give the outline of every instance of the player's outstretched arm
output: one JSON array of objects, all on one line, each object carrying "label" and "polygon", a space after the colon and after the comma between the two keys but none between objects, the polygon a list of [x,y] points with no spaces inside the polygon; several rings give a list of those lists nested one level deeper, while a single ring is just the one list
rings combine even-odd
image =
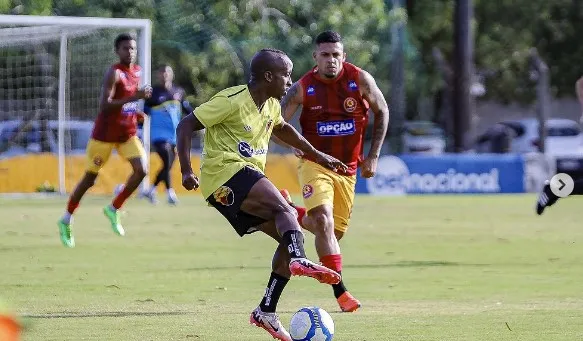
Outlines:
[{"label": "player's outstretched arm", "polygon": [[188,190],[196,189],[198,186],[198,179],[194,174],[193,170],[192,170],[190,154],[192,137],[193,132],[204,129],[204,127],[192,112],[181,120],[176,129],[177,135],[177,151],[183,179],[182,180],[183,186]]},{"label": "player's outstretched arm", "polygon": [[114,99],[116,84],[119,80],[119,71],[112,67],[107,71],[102,85],[100,103],[100,111],[105,111],[119,108],[127,103],[151,97],[152,89],[149,85],[140,90],[133,96],[118,99]]},{"label": "player's outstretched arm", "polygon": [[184,115],[188,115],[189,113],[193,112],[194,108],[193,109],[190,103],[186,98],[186,94],[184,90],[185,89],[181,89],[181,93],[182,97],[181,104],[182,111]]},{"label": "player's outstretched arm", "polygon": [[283,120],[279,125],[274,126],[273,135],[291,147],[301,150],[302,152],[315,158],[319,164],[320,164],[335,171],[338,170],[346,171],[348,168],[345,164],[333,157],[323,153],[314,148],[295,128]]},{"label": "player's outstretched arm", "polygon": [[374,116],[372,143],[369,153],[362,166],[362,174],[364,178],[369,178],[375,175],[376,171],[377,163],[387,131],[389,122],[389,109],[386,101],[381,91],[378,87],[373,77],[367,72],[363,70],[360,73],[361,92],[363,97],[369,104]]},{"label": "player's outstretched arm", "polygon": [[[302,87],[300,82],[296,82],[290,87],[281,101],[281,107],[282,115],[285,121],[288,122],[291,120],[303,102],[303,92]],[[276,143],[284,147],[291,147],[282,141],[274,135],[272,135],[272,140]]]}]

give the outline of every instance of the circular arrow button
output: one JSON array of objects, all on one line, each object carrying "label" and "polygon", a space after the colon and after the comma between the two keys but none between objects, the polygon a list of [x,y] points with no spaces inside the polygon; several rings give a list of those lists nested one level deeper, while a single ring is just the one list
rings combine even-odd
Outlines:
[{"label": "circular arrow button", "polygon": [[550,186],[552,193],[559,197],[563,198],[569,196],[572,192],[574,188],[574,181],[572,177],[567,174],[563,173],[558,173],[552,177],[550,182]]}]

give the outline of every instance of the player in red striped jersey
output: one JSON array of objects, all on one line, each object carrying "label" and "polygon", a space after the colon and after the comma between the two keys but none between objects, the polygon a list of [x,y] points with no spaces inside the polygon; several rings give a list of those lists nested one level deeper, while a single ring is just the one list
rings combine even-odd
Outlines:
[{"label": "player in red striped jersey", "polygon": [[67,247],[74,247],[75,243],[71,228],[72,216],[86,192],[94,185],[100,170],[106,163],[114,149],[130,163],[133,171],[123,189],[103,211],[109,221],[114,232],[122,237],[125,233],[120,221],[120,215],[118,210],[137,188],[146,175],[146,153],[140,141],[136,135],[137,127],[137,117],[143,115],[138,101],[151,97],[152,87],[148,85],[139,90],[142,68],[135,63],[137,52],[136,38],[132,34],[124,33],[118,36],[114,43],[115,51],[119,58],[119,62],[111,66],[107,72],[103,83],[98,114],[96,119],[91,137],[86,148],[87,160],[87,169],[85,175],[77,185],[68,202],[66,211],[58,223],[62,243]]},{"label": "player in red striped jersey", "polygon": [[[342,258],[338,242],[347,231],[352,210],[355,190],[357,168],[361,167],[362,177],[369,178],[375,175],[377,163],[388,127],[389,109],[384,97],[372,76],[367,72],[347,62],[340,33],[326,30],[316,37],[316,47],[313,55],[317,65],[293,85],[282,100],[282,110],[284,118],[289,121],[301,105],[300,123],[303,136],[319,150],[335,157],[348,166],[348,171],[337,173],[319,166],[309,156],[303,156],[300,162],[300,182],[306,208],[295,206],[298,210],[303,227],[315,234],[316,248],[322,264],[338,272],[342,272]],[[360,302],[351,295],[342,281],[333,287],[334,293],[342,311],[350,312],[355,311],[360,307]],[[374,128],[371,148],[366,158],[363,157],[363,146],[369,108],[374,115]],[[288,203],[293,204],[286,190],[282,190],[282,194],[288,197]]]}]

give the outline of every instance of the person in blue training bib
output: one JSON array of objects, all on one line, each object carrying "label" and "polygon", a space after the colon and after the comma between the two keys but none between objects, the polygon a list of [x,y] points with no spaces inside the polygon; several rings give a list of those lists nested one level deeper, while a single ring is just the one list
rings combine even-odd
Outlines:
[{"label": "person in blue training bib", "polygon": [[176,128],[183,114],[187,115],[193,111],[193,109],[188,101],[185,97],[185,91],[181,88],[173,85],[174,75],[173,69],[168,64],[161,64],[157,70],[157,83],[153,88],[152,97],[145,101],[144,108],[144,112],[150,116],[150,137],[153,148],[159,156],[163,164],[156,177],[152,185],[143,195],[153,204],[157,203],[156,192],[156,188],[163,181],[166,187],[168,203],[174,205],[178,203],[176,194],[171,184],[171,179],[170,172],[176,156]]}]

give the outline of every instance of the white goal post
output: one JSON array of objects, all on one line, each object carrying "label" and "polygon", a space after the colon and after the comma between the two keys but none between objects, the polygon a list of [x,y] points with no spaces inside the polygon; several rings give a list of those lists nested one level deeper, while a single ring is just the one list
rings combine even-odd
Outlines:
[{"label": "white goal post", "polygon": [[[10,15],[0,15],[0,165],[10,157],[35,154],[56,154],[58,167],[58,187],[54,186],[57,192],[64,194],[71,190],[78,178],[78,171],[71,171],[66,164],[69,156],[76,153],[78,158],[81,141],[86,138],[88,127],[97,115],[101,83],[107,67],[116,62],[113,44],[116,35],[123,32],[132,32],[138,37],[138,64],[143,68],[142,85],[151,83],[151,20],[144,19]],[[146,118],[142,132],[142,138],[148,157],[150,151],[149,122]],[[20,191],[5,179],[4,184],[0,179],[0,192],[28,192],[31,186]],[[45,164],[32,164],[32,168],[38,171],[51,165],[45,160]],[[44,146],[32,148],[31,140]],[[12,181],[16,179],[15,174],[11,174]],[[38,131],[40,138],[34,137]],[[147,187],[147,180],[142,185]]]}]

